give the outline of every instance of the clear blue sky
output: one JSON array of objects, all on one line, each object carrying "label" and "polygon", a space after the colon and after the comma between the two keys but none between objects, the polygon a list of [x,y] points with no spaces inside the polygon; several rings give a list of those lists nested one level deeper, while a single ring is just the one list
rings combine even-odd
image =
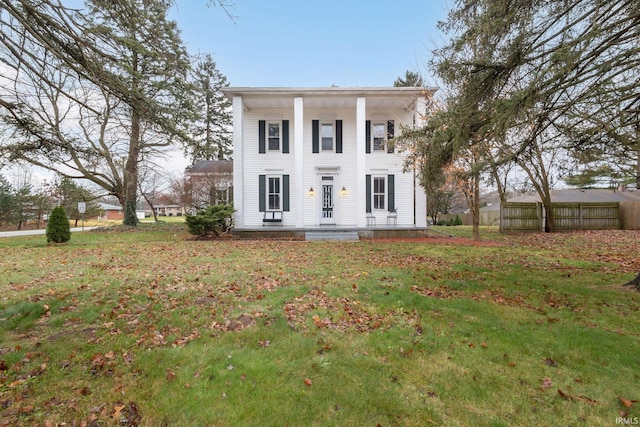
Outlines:
[{"label": "clear blue sky", "polygon": [[426,70],[430,49],[443,44],[442,37],[436,28],[437,21],[446,19],[449,1],[442,0],[233,0],[235,4],[228,10],[234,16],[233,20],[219,7],[206,7],[207,0],[178,0],[169,17],[177,21],[190,53],[211,53],[220,71],[227,76],[231,86],[270,87],[284,86],[295,87],[325,87],[333,85],[344,87],[391,86],[398,76],[404,76],[405,70],[418,71],[424,76],[427,86],[435,83]]}]

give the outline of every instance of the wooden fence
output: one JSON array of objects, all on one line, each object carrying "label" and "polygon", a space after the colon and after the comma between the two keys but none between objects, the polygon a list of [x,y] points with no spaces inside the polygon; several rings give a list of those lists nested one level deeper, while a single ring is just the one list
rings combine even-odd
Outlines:
[{"label": "wooden fence", "polygon": [[[602,203],[588,202],[580,203],[552,203],[556,231],[583,229],[617,229],[621,228],[619,202]],[[510,202],[502,204],[501,211],[500,230],[504,232],[516,232],[539,231],[544,228],[545,215],[541,202],[523,203]]]}]

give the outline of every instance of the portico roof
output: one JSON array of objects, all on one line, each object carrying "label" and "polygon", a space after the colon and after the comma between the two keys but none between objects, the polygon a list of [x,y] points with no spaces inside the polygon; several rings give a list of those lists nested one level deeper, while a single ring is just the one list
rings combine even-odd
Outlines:
[{"label": "portico roof", "polygon": [[367,97],[367,108],[412,108],[416,100],[420,98],[430,98],[438,89],[434,87],[421,88],[417,87],[328,87],[323,88],[315,87],[306,88],[294,87],[228,87],[221,90],[230,99],[237,96],[242,97],[244,106],[247,110],[266,108],[293,108],[294,98],[304,97],[305,107],[318,108],[355,108],[357,97]]}]

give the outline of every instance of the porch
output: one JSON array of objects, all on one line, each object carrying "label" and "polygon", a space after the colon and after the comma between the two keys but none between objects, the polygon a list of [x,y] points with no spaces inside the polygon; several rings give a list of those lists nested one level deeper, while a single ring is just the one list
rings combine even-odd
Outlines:
[{"label": "porch", "polygon": [[321,226],[300,228],[275,226],[265,226],[258,228],[252,228],[232,229],[233,238],[240,239],[272,239],[295,240],[351,240],[385,238],[419,238],[426,237],[430,227],[402,226],[391,226],[383,225],[361,228],[350,226],[342,226],[329,225]]}]

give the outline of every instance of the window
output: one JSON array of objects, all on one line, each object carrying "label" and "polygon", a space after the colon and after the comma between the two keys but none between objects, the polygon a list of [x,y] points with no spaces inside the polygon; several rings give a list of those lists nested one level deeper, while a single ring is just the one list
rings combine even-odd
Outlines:
[{"label": "window", "polygon": [[323,151],[333,151],[333,139],[334,137],[333,124],[321,124],[321,147]]},{"label": "window", "polygon": [[385,210],[385,177],[373,177],[373,208],[377,210]]},{"label": "window", "polygon": [[269,177],[268,180],[268,210],[281,210],[280,207],[281,194],[280,177]]},{"label": "window", "polygon": [[385,151],[386,133],[386,125],[383,123],[377,123],[373,125],[373,151]]},{"label": "window", "polygon": [[280,150],[280,123],[268,123],[268,150],[273,151]]}]

